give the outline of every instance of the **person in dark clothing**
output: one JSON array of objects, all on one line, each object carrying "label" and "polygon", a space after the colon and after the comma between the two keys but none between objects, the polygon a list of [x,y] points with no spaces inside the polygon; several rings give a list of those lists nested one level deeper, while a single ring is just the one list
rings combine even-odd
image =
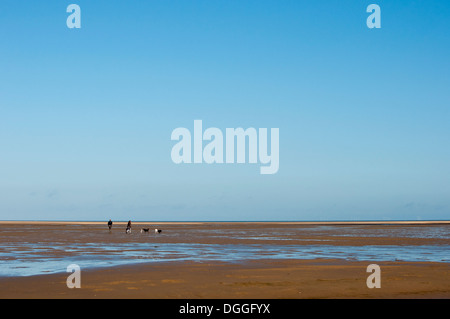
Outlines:
[{"label": "person in dark clothing", "polygon": [[126,229],[126,233],[131,233],[131,221],[128,221],[128,223]]},{"label": "person in dark clothing", "polygon": [[111,218],[108,222],[108,226],[109,230],[111,230],[113,222],[112,223]]}]

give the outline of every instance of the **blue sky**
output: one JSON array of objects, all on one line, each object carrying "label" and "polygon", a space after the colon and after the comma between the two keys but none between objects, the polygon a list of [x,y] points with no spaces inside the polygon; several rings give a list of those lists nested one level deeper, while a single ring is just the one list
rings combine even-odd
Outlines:
[{"label": "blue sky", "polygon": [[[305,220],[449,219],[450,215],[450,3],[446,1],[349,1],[250,0],[168,1],[20,1],[2,0],[0,6],[0,219],[115,220]],[[174,164],[171,160],[171,131],[178,127],[192,128],[195,119],[202,119],[204,127],[280,128],[280,170],[274,175],[259,175],[259,164]],[[366,6],[376,2],[381,8],[382,29],[368,29]],[[68,29],[66,7],[73,2],[81,7],[81,29]]]}]

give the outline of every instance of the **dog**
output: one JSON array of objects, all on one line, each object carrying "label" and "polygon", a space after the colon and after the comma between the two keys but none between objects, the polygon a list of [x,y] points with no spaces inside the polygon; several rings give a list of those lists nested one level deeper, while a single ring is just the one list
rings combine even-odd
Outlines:
[{"label": "dog", "polygon": [[127,227],[126,230],[126,234],[130,234],[131,232],[131,228]]},{"label": "dog", "polygon": [[162,232],[162,230],[160,229],[155,229],[155,233],[157,234]]},{"label": "dog", "polygon": [[143,232],[148,233],[149,232],[149,228],[142,228],[141,230],[141,234]]}]

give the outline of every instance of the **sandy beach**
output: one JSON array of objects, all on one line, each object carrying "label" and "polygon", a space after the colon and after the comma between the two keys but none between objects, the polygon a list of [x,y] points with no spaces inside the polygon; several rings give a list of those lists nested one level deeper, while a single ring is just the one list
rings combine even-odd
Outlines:
[{"label": "sandy beach", "polygon": [[[31,275],[4,275],[0,277],[0,298],[96,298],[229,299],[252,298],[273,299],[338,298],[450,298],[450,262],[448,254],[450,224],[446,222],[424,222],[284,223],[157,223],[151,222],[133,223],[133,233],[128,235],[124,232],[125,223],[115,223],[109,232],[105,223],[81,222],[0,222],[0,262],[4,269],[29,271]],[[54,261],[61,261],[61,265],[79,261],[81,269],[81,288],[69,289],[65,283],[69,274],[63,269],[55,271],[49,267],[61,267]],[[367,265],[377,263],[381,270],[381,288],[368,288],[366,282],[368,276]],[[163,229],[161,234],[141,233],[140,228]],[[102,260],[102,266],[84,267],[83,262]],[[33,264],[39,264],[39,274],[33,274]]]}]

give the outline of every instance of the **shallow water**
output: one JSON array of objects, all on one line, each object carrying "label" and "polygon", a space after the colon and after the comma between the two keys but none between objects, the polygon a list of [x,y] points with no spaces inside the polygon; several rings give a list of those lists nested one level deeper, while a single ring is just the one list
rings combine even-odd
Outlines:
[{"label": "shallow water", "polygon": [[[131,235],[126,235],[121,232],[107,234],[103,229],[93,228],[88,230],[73,225],[64,229],[63,236],[59,228],[45,228],[46,235],[42,236],[42,229],[34,227],[16,229],[12,227],[0,229],[0,276],[28,276],[32,275],[65,272],[69,264],[77,264],[82,269],[105,267],[136,263],[183,261],[208,262],[212,261],[233,262],[262,259],[339,259],[376,262],[388,261],[431,262],[450,263],[449,227],[394,227],[384,230],[349,226],[344,229],[331,226],[307,227],[288,227],[280,229],[267,228],[230,230],[229,228],[188,230],[175,228],[159,235],[141,234],[135,232]],[[423,239],[423,244],[381,244],[341,245],[330,238],[345,238],[351,237],[360,238],[366,237],[387,238],[406,238]],[[441,240],[434,244],[429,244],[429,238]],[[217,238],[227,238],[225,242],[217,241]],[[52,232],[58,232],[58,236],[52,236]]]},{"label": "shallow water", "polygon": [[65,271],[67,266],[74,263],[78,265],[83,269],[94,267],[102,267],[145,262],[176,261],[184,261],[188,260],[200,262],[215,261],[236,262],[255,259],[309,259],[324,258],[354,260],[381,261],[408,261],[415,262],[419,261],[450,262],[450,255],[448,247],[440,246],[345,246],[323,245],[285,245],[281,247],[276,245],[233,245],[201,244],[178,244],[164,243],[155,245],[139,243],[127,244],[114,244],[98,247],[93,243],[86,245],[82,245],[62,247],[40,247],[33,244],[19,249],[8,247],[9,252],[1,251],[0,256],[1,263],[0,276],[25,276],[38,274],[53,273]]}]

